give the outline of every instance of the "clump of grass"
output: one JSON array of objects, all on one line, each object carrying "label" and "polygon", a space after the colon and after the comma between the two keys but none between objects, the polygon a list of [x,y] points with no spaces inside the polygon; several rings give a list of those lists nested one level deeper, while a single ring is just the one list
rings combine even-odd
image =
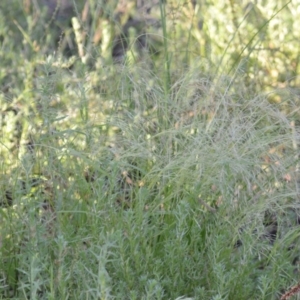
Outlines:
[{"label": "clump of grass", "polygon": [[[111,117],[105,122],[108,132],[114,132],[112,139],[104,140],[96,120],[84,119],[67,132],[59,130],[60,126],[58,122],[55,131],[46,131],[36,140],[35,167],[24,172],[25,162],[18,167],[19,175],[15,182],[23,178],[25,189],[20,191],[16,183],[14,205],[2,210],[3,225],[1,229],[2,243],[1,253],[2,285],[3,295],[33,298],[85,298],[174,299],[180,296],[208,299],[240,299],[274,297],[293,277],[298,235],[297,216],[296,174],[293,167],[296,163],[294,144],[299,138],[292,129],[289,116],[285,116],[263,96],[248,96],[242,86],[227,88],[227,81],[217,86],[205,76],[192,69],[173,85],[172,98],[166,106],[164,92],[155,83],[147,100],[137,96],[147,91],[148,81],[130,79],[130,90],[119,98],[120,106],[111,109]],[[119,85],[128,84],[128,77],[123,74],[119,79]],[[33,176],[39,165],[39,182],[34,185]],[[159,120],[167,120],[162,126]]]},{"label": "clump of grass", "polygon": [[[1,184],[1,198],[0,253],[0,289],[2,298],[39,299],[232,299],[276,299],[293,282],[297,271],[299,226],[298,213],[298,154],[299,134],[297,124],[296,100],[287,98],[288,108],[269,103],[267,95],[257,94],[244,83],[244,69],[242,65],[236,67],[234,76],[215,74],[215,67],[208,60],[194,61],[194,67],[174,70],[168,63],[161,73],[147,63],[110,65],[90,68],[84,59],[72,61],[72,69],[62,64],[63,58],[59,55],[48,56],[47,60],[37,54],[32,63],[29,59],[21,69],[27,78],[18,98],[0,98],[5,105],[25,109],[7,110],[2,114],[3,156]],[[17,129],[23,129],[14,137],[8,121],[11,110]],[[169,44],[165,43],[164,57],[169,59]],[[164,41],[168,38],[167,23],[164,19]],[[18,147],[12,148],[8,142],[18,139]],[[160,4],[161,14],[166,18],[165,4]]]}]

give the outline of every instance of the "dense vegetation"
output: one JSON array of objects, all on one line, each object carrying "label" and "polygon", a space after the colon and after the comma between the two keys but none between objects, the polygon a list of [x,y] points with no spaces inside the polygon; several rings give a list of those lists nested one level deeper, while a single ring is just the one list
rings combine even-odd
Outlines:
[{"label": "dense vegetation", "polygon": [[300,220],[299,187],[299,67],[300,13],[298,1],[254,1],[149,1],[11,0],[0,2],[0,120],[1,124],[0,153],[0,299],[287,299],[295,296],[297,287],[291,292],[290,287],[297,285],[299,280]]}]

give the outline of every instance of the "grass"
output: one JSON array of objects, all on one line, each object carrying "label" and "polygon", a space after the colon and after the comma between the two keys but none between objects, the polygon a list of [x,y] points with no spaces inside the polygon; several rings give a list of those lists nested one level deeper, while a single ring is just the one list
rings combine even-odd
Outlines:
[{"label": "grass", "polygon": [[[19,43],[8,29],[1,55],[5,67],[2,75],[3,87],[1,97],[1,156],[0,299],[231,299],[279,299],[289,287],[298,285],[299,269],[298,145],[299,141],[297,98],[291,88],[273,92],[282,100],[276,104],[272,93],[258,93],[248,81],[254,75],[241,63],[236,65],[233,75],[214,72],[220,68],[207,59],[194,59],[192,65],[178,64],[180,55],[172,52],[171,39],[164,43],[173,34],[168,27],[167,5],[161,3],[159,11],[163,17],[162,56],[139,59],[114,65],[111,58],[104,59],[94,48],[86,57],[67,58],[64,53],[49,54],[32,50],[38,41],[33,33],[28,32],[24,38],[33,40],[19,52],[3,51]],[[132,48],[127,53],[133,60],[137,50]],[[24,21],[21,17],[16,30],[22,36],[20,29]],[[187,51],[183,51],[185,64],[188,60]],[[189,40],[196,33],[191,30]]]}]

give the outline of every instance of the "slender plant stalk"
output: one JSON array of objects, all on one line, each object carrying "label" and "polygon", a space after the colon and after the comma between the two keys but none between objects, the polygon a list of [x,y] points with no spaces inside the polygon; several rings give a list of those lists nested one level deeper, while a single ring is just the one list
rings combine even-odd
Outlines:
[{"label": "slender plant stalk", "polygon": [[163,35],[164,53],[164,57],[165,63],[164,61],[165,70],[164,87],[165,95],[168,96],[170,88],[170,59],[168,45],[168,37],[166,19],[167,21],[166,13],[165,4],[163,0],[160,0],[160,10],[162,23]]}]

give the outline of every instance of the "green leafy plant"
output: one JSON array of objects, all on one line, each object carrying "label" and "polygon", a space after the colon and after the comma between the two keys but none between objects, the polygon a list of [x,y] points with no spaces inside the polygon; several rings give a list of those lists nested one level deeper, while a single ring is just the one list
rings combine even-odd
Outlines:
[{"label": "green leafy plant", "polygon": [[[283,36],[284,28],[277,25],[284,20],[293,27],[297,24],[293,2],[266,3],[261,1],[240,7],[233,1],[224,2],[213,1],[200,3],[177,1],[160,1],[147,8],[130,1],[123,8],[119,2],[71,1],[72,11],[69,24],[57,19],[57,9],[52,11],[34,1],[12,2],[10,9],[0,3],[1,110],[0,243],[0,299],[278,299],[289,287],[297,284],[299,237],[298,181],[299,147],[297,79],[291,77],[297,70],[296,30]],[[273,77],[275,61],[279,72]],[[275,49],[286,39],[280,51]],[[286,80],[274,83],[282,75]]]}]

